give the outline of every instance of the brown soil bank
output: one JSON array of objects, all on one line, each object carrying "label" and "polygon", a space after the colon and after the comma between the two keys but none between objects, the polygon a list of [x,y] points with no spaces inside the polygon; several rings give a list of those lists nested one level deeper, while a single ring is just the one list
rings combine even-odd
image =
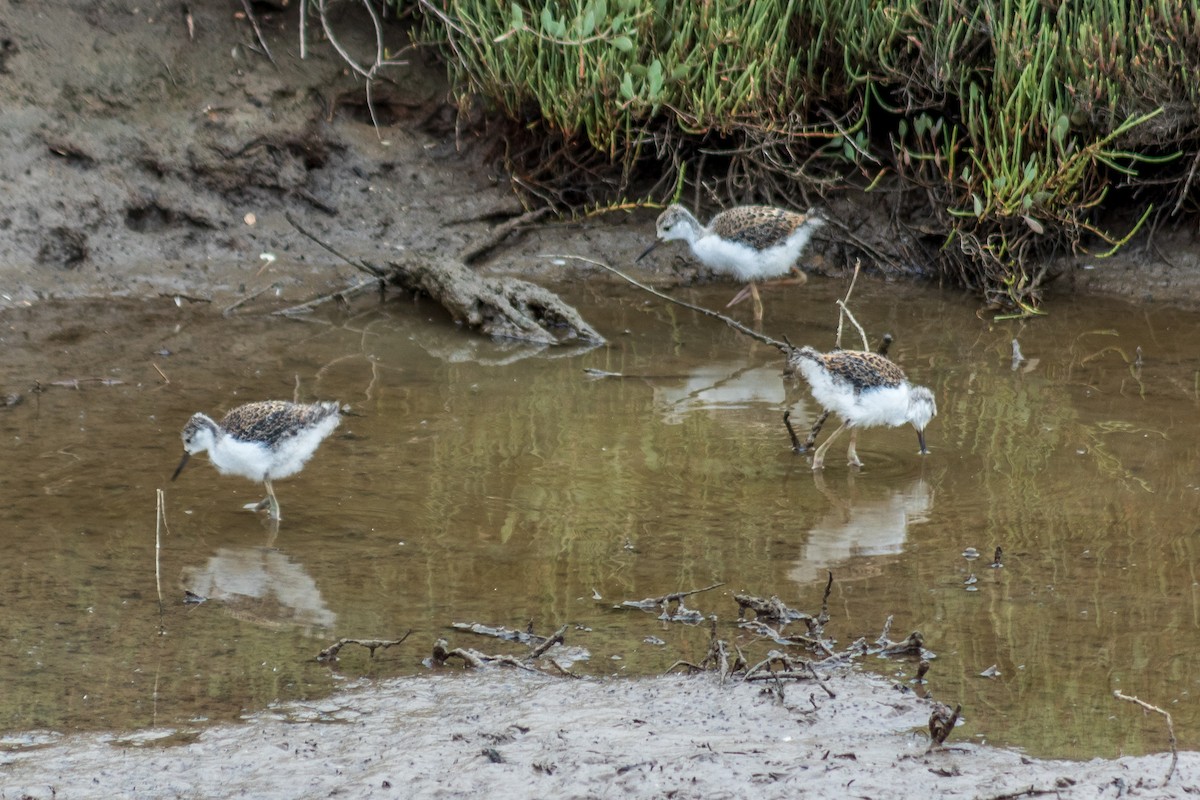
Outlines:
[{"label": "brown soil bank", "polygon": [[1184,753],[1170,782],[1163,782],[1171,759],[1167,755],[1080,763],[1028,759],[1013,751],[950,743],[946,749],[928,751],[928,704],[872,678],[849,672],[830,681],[836,699],[806,685],[787,686],[782,703],[773,693],[743,682],[722,686],[709,676],[634,680],[578,681],[496,672],[484,675],[399,679],[312,704],[284,706],[252,717],[250,725],[209,728],[190,737],[162,730],[127,738],[79,736],[6,757],[2,797],[356,797],[756,798],[835,797],[879,798],[1182,797],[1200,791],[1200,754]]},{"label": "brown soil bank", "polygon": [[[378,131],[372,126],[362,83],[311,27],[306,59],[299,59],[297,11],[252,5],[273,60],[269,60],[239,5],[70,1],[56,5],[0,0],[0,239],[0,307],[47,297],[173,294],[225,303],[269,287],[258,301],[296,301],[349,284],[352,270],[298,234],[284,215],[347,253],[377,260],[399,252],[453,255],[485,236],[491,226],[522,211],[507,176],[494,165],[500,146],[457,128],[455,112],[447,106],[443,70],[418,49],[401,55],[409,65],[390,68],[373,93]],[[1159,230],[1152,240],[1138,239],[1112,260],[1067,256],[1055,268],[1065,285],[1175,303],[1200,303],[1200,246],[1195,229]],[[653,235],[651,213],[605,216],[580,225],[537,230],[492,257],[492,269],[529,273],[536,253],[571,252],[628,264]],[[815,267],[839,273],[852,255],[840,240],[877,241],[888,238],[886,205],[845,195],[830,211],[849,231],[816,243]],[[331,11],[331,22],[345,48],[368,64],[376,49],[369,20],[355,3]],[[564,278],[579,266],[567,265],[547,277]]]}]

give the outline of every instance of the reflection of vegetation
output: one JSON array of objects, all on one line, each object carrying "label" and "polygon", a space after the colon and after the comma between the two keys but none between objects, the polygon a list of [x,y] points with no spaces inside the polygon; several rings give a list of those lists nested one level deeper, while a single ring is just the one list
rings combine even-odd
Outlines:
[{"label": "reflection of vegetation", "polygon": [[[864,443],[876,454],[861,473],[830,466],[819,489],[804,460],[791,454],[774,401],[689,413],[664,421],[654,391],[723,361],[777,366],[776,356],[695,315],[636,302],[598,308],[605,330],[629,330],[610,346],[570,359],[529,358],[500,367],[429,356],[426,322],[405,312],[358,330],[222,320],[207,334],[191,326],[195,352],[173,356],[170,393],[131,382],[99,392],[49,392],[3,417],[15,461],[32,466],[5,475],[6,531],[13,556],[0,564],[5,606],[0,719],[8,728],[174,724],[196,717],[226,719],[281,698],[321,696],[339,682],[314,656],[337,637],[392,638],[414,629],[405,645],[375,656],[343,651],[343,675],[411,673],[452,621],[480,621],[548,632],[568,622],[567,644],[590,652],[579,672],[647,674],[705,654],[708,629],[662,626],[652,614],[612,611],[618,602],[728,581],[695,602],[753,657],[772,647],[733,629],[733,592],[774,593],[796,608],[819,606],[824,583],[790,579],[811,548],[813,529],[853,525],[899,490],[928,496],[869,523],[909,527],[899,552],[881,558],[835,549],[834,580],[828,631],[842,643],[875,635],[891,613],[898,631],[921,630],[938,657],[929,676],[938,699],[963,703],[968,729],[1042,753],[1087,755],[1158,748],[1162,728],[1111,708],[1114,686],[1166,706],[1198,680],[1195,632],[1199,618],[1196,464],[1200,459],[1192,384],[1192,317],[1158,313],[1153,324],[1171,330],[1180,358],[1156,352],[1141,376],[1146,392],[1128,391],[1129,365],[1101,347],[1063,348],[1066,313],[1043,319],[1022,346],[1038,367],[1012,371],[1007,334],[973,347],[928,298],[888,289],[855,310],[902,333],[895,354],[914,380],[935,387],[942,411],[930,431],[932,455],[918,462],[907,434],[881,431]],[[159,636],[153,572],[154,492],[176,463],[179,427],[194,410],[266,395],[290,395],[299,374],[304,395],[347,400],[354,410],[317,460],[277,490],[294,499],[275,546],[310,578],[338,622],[328,638],[266,624],[213,602],[185,608],[179,578],[224,548],[258,547],[266,538],[258,519],[238,507],[258,494],[252,486],[202,469],[204,479],[169,488],[162,561],[167,636]],[[1185,747],[1195,747],[1200,715],[1180,702],[1177,722]],[[661,378],[591,382],[583,365]],[[985,566],[995,545],[1004,547],[1004,569]],[[245,367],[229,367],[229,341],[237,341]],[[986,555],[969,566],[960,555],[968,544]],[[1129,332],[1100,341],[1131,350]],[[961,585],[968,570],[981,579],[974,594]],[[977,675],[995,662],[1002,676],[987,682]],[[320,330],[297,349],[297,332]],[[442,343],[469,338],[444,329]],[[888,674],[912,665],[887,661]]]},{"label": "reflection of vegetation", "polygon": [[[683,175],[720,197],[800,197],[801,191],[854,178],[866,189],[886,184],[908,192],[913,236],[926,235],[945,271],[1022,314],[1036,310],[1047,272],[1038,259],[1053,249],[1078,248],[1086,235],[1121,244],[1098,227],[1095,216],[1116,181],[1147,187],[1147,170],[1172,211],[1187,204],[1196,161],[1175,155],[1197,151],[1200,2],[996,0],[982,3],[879,2],[860,0],[670,3],[659,0],[577,0],[542,4],[420,0],[421,37],[442,46],[462,105],[482,95],[541,141],[511,148],[519,184],[556,206],[619,202],[634,187],[643,167],[659,180],[647,195],[661,199],[673,195]],[[1138,194],[1135,230],[1151,211],[1152,194]],[[907,263],[926,261],[926,252],[903,253]],[[663,174],[658,165],[664,157],[674,166]]]},{"label": "reflection of vegetation", "polygon": [[[1033,752],[1086,757],[1096,753],[1137,752],[1162,748],[1162,724],[1147,723],[1112,708],[1111,689],[1118,688],[1168,703],[1200,678],[1189,652],[1200,611],[1200,597],[1180,589],[1194,584],[1195,522],[1194,436],[1181,443],[1145,420],[1166,420],[1154,412],[1155,388],[1173,385],[1169,369],[1141,377],[1148,391],[1121,391],[1129,382],[1129,367],[1112,348],[1043,350],[1040,364],[1028,373],[1010,369],[1007,337],[995,345],[954,353],[957,375],[939,389],[939,456],[949,450],[960,467],[941,475],[931,521],[912,530],[918,557],[905,561],[869,587],[873,596],[854,617],[868,631],[879,606],[911,610],[932,648],[942,656],[930,672],[940,700],[964,701],[968,730],[987,730],[992,741],[1016,743]],[[1005,567],[995,571],[986,565],[994,547],[1003,547]],[[986,557],[969,563],[959,555],[967,545],[977,547]],[[969,572],[980,578],[976,592],[967,592],[962,581]],[[1002,676],[989,682],[978,675],[995,663]],[[1056,340],[1056,331],[1043,329],[1042,343]]]}]

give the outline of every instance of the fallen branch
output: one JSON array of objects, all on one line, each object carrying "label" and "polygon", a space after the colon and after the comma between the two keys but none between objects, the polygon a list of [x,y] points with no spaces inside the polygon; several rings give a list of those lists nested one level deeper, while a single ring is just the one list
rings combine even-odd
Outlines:
[{"label": "fallen branch", "polygon": [[479,623],[468,623],[454,622],[451,626],[456,629],[466,631],[477,635],[491,637],[509,641],[515,641],[527,645],[543,641],[543,637],[537,635],[529,631],[521,631],[505,627],[490,626]]},{"label": "fallen branch", "polygon": [[1178,758],[1177,745],[1171,714],[1163,709],[1145,702],[1136,697],[1123,694],[1118,690],[1114,690],[1114,697],[1136,704],[1148,711],[1152,711],[1161,714],[1165,717],[1169,738],[1169,742],[1172,756],[1169,768],[1163,783],[1169,782],[1177,767]]},{"label": "fallen branch", "polygon": [[[493,636],[504,639],[522,641],[527,644],[535,639],[540,640],[530,653],[522,658],[510,655],[488,655],[471,648],[456,648],[450,651],[448,643],[445,639],[438,639],[434,645],[432,658],[434,665],[443,666],[450,657],[460,658],[467,666],[475,668],[497,665],[514,667],[534,672],[543,672],[528,663],[542,657],[555,645],[563,643],[569,625],[563,624],[551,637],[541,637],[529,632],[522,633],[503,628],[492,628],[476,624],[455,623],[453,627],[469,630],[474,633]],[[548,662],[558,673],[571,677],[577,677],[552,659]]]},{"label": "fallen branch", "polygon": [[373,285],[378,286],[381,281],[377,278],[364,278],[357,282],[334,292],[323,295],[300,304],[272,312],[273,315],[286,316],[292,316],[310,313],[316,307],[332,300],[339,299],[343,300]]},{"label": "fallen branch", "polygon": [[835,348],[842,349],[842,342],[843,322],[847,316],[855,326],[862,337],[863,350],[869,349],[865,333],[849,310],[848,304],[861,269],[861,260],[856,259],[855,266],[851,281],[844,298],[836,302],[840,309],[839,320],[835,340]]},{"label": "fallen branch", "polygon": [[772,628],[768,625],[756,619],[739,623],[739,627],[749,631],[755,635],[770,639],[779,645],[804,647],[813,650],[820,650],[827,656],[837,655],[828,642],[821,638],[802,634],[786,635]]},{"label": "fallen branch", "polygon": [[833,583],[833,578],[832,571],[827,571],[827,583],[823,593],[821,609],[816,619],[816,628],[810,625],[810,633],[814,633],[819,636],[823,631],[823,626],[831,620],[828,607],[829,598],[831,594]]},{"label": "fallen branch", "polygon": [[551,636],[547,638],[540,644],[531,651],[527,658],[531,660],[536,659],[542,656],[554,645],[563,643],[566,630],[568,626],[564,624]]},{"label": "fallen branch", "polygon": [[364,639],[342,638],[329,647],[323,650],[316,656],[316,660],[320,662],[338,661],[338,654],[343,647],[349,644],[354,644],[366,647],[369,651],[369,657],[373,659],[376,649],[384,649],[401,644],[409,637],[413,631],[409,630],[400,638],[396,640]]},{"label": "fallen branch", "polygon": [[230,305],[221,310],[222,316],[229,316],[231,313],[247,303],[255,299],[268,291],[278,288],[279,285],[276,281],[260,288],[255,291],[245,295],[241,298]]},{"label": "fallen branch", "polygon": [[284,215],[298,232],[369,277],[357,284],[275,313],[289,315],[307,312],[317,305],[362,289],[374,281],[398,286],[406,290],[424,293],[443,306],[457,322],[487,335],[551,346],[582,341],[597,344],[605,343],[604,337],[584,320],[575,309],[547,289],[524,280],[481,276],[456,261],[443,257],[411,255],[402,261],[389,262],[383,267],[347,257],[300,226],[292,217]]},{"label": "fallen branch", "polygon": [[930,749],[941,746],[956,726],[961,710],[961,705],[956,705],[952,712],[947,705],[940,703],[935,703],[928,725],[931,738],[931,744]]},{"label": "fallen branch", "polygon": [[[621,603],[619,607],[647,610],[662,609],[663,613],[659,618],[669,621],[678,621],[696,623],[702,621],[703,615],[699,612],[688,609],[681,603],[684,597],[708,591],[723,586],[722,581],[700,589],[671,593],[658,597],[648,598],[638,601],[625,600]],[[674,615],[669,610],[669,606],[673,602],[678,604]]]},{"label": "fallen branch", "polygon": [[734,599],[739,608],[738,619],[743,620],[746,609],[754,610],[757,619],[770,619],[784,624],[797,621],[806,621],[814,619],[809,615],[786,606],[776,595],[766,599],[746,594],[735,594]]},{"label": "fallen branch", "polygon": [[730,661],[727,643],[719,638],[717,634],[717,620],[714,616],[711,620],[710,640],[709,648],[704,659],[697,665],[690,662],[678,661],[671,665],[666,672],[668,673],[674,670],[676,666],[683,665],[697,671],[704,671],[711,664],[718,673],[720,681],[724,682],[736,672],[740,670],[745,670],[748,665],[740,649],[735,647],[736,653],[736,658]]},{"label": "fallen branch", "polygon": [[[552,346],[582,339],[598,345],[606,340],[582,318],[576,310],[547,289],[523,280],[480,276],[459,263],[446,258],[426,258],[410,257],[403,262],[389,262],[389,282],[411,291],[424,292],[445,307],[455,321],[489,335]],[[566,331],[562,336],[554,331]]]},{"label": "fallen branch", "polygon": [[494,227],[487,236],[478,242],[463,248],[458,257],[462,262],[469,264],[492,250],[511,234],[521,228],[530,226],[553,211],[549,205],[524,213]]},{"label": "fallen branch", "polygon": [[913,631],[909,636],[899,642],[894,642],[886,640],[879,642],[882,646],[871,652],[884,657],[902,655],[914,655],[927,660],[935,656],[924,648],[924,642],[922,634],[918,631]]},{"label": "fallen branch", "polygon": [[817,418],[811,427],[808,435],[802,444],[799,439],[790,421],[791,410],[789,409],[784,412],[783,420],[791,441],[793,452],[799,455],[807,452],[813,448],[817,437],[825,422],[831,413],[827,408]]},{"label": "fallen branch", "polygon": [[480,669],[489,666],[508,666],[536,673],[542,672],[511,655],[489,655],[470,648],[456,648],[450,651],[447,640],[439,639],[434,644],[432,656],[433,663],[438,666],[444,666],[451,657],[461,659],[469,667]]},{"label": "fallen branch", "polygon": [[348,257],[304,228],[293,218],[289,212],[285,212],[284,217],[297,231],[320,247],[356,269],[367,274],[377,278],[386,278],[386,271],[370,263]]},{"label": "fallen branch", "polygon": [[1062,788],[1058,787],[1050,789],[1043,789],[1035,787],[1031,787],[1027,789],[995,795],[985,799],[988,800],[1015,800],[1022,797],[1030,797],[1053,794],[1058,795],[1062,793]]},{"label": "fallen branch", "polygon": [[161,587],[161,546],[162,530],[167,527],[166,522],[164,491],[160,488],[156,490],[157,503],[156,516],[155,561],[155,575],[159,612],[159,635],[165,635],[164,608]]},{"label": "fallen branch", "polygon": [[781,674],[771,672],[770,667],[778,662],[783,668],[783,672],[796,677],[801,677],[800,672],[805,662],[799,659],[794,659],[790,656],[777,650],[770,650],[765,658],[747,670],[743,680],[748,681],[769,679],[769,675],[760,676],[756,674],[765,669],[771,675]]},{"label": "fallen branch", "polygon": [[577,255],[547,255],[543,257],[573,259],[599,267],[613,273],[633,285],[659,298],[720,321],[732,328],[764,344],[774,346],[786,355],[795,350],[789,343],[771,338],[754,330],[731,318],[718,312],[680,300],[658,291],[640,282],[617,269],[605,263]]}]

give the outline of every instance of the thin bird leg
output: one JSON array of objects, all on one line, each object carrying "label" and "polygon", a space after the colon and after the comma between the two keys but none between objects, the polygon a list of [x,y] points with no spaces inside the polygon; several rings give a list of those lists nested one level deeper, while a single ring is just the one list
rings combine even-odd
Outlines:
[{"label": "thin bird leg", "polygon": [[727,309],[745,300],[748,296],[752,298],[754,310],[754,322],[761,322],[763,318],[763,307],[756,282],[750,281],[742,288],[726,306]]},{"label": "thin bird leg", "polygon": [[754,310],[754,322],[760,322],[763,320],[763,307],[757,285],[754,281],[749,284],[750,287]]},{"label": "thin bird leg", "polygon": [[813,459],[812,469],[815,470],[823,469],[824,457],[832,442],[846,429],[850,426],[849,422],[843,422],[843,424],[830,434],[826,441],[816,450]]},{"label": "thin bird leg", "polygon": [[749,282],[741,288],[727,304],[724,308],[729,308],[743,301],[751,295],[755,284],[753,282]]},{"label": "thin bird leg", "polygon": [[808,282],[807,274],[797,267],[793,265],[790,270],[789,276],[762,282],[762,286],[776,287],[781,286],[804,285]]},{"label": "thin bird leg", "polygon": [[848,463],[854,467],[862,467],[863,465],[856,452],[856,443],[858,428],[850,428],[850,439],[847,453]]},{"label": "thin bird leg", "polygon": [[268,492],[269,510],[269,519],[277,521],[281,520],[280,512],[280,508],[272,486],[271,479],[268,477],[264,479],[264,483]]}]

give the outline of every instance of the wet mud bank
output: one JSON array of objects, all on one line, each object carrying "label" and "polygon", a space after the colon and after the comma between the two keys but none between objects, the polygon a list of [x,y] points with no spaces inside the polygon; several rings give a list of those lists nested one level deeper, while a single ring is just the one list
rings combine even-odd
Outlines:
[{"label": "wet mud bank", "polygon": [[477,675],[398,679],[355,689],[319,702],[288,704],[249,717],[247,724],[186,731],[156,730],[125,737],[91,735],[47,740],[4,757],[3,798],[73,796],[141,797],[224,796],[286,797],[339,795],[365,797],[733,797],[787,798],[809,796],[994,798],[1045,795],[1066,798],[1116,797],[1167,798],[1194,793],[1200,784],[1200,754],[1184,753],[1170,782],[1163,783],[1171,759],[1166,755],[1078,763],[1029,759],[1014,751],[950,742],[946,748],[930,750],[926,728],[929,704],[878,679],[848,672],[829,681],[836,698],[806,686],[789,686],[783,698],[745,683],[721,684],[711,676],[626,680],[575,681],[504,672]]}]

